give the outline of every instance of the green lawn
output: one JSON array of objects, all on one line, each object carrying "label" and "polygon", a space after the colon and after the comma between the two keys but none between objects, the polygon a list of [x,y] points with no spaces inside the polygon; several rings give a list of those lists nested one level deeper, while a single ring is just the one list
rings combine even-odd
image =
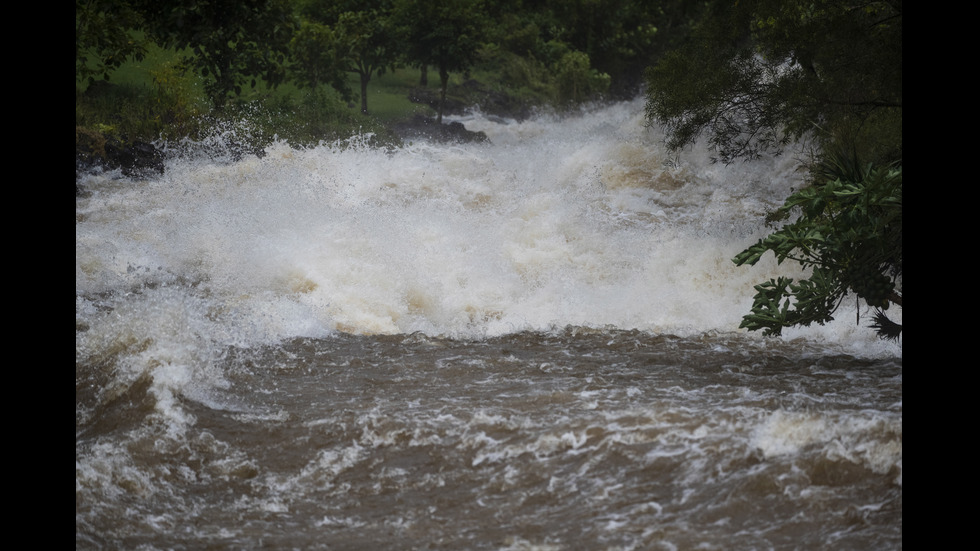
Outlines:
[{"label": "green lawn", "polygon": [[[434,111],[427,106],[411,102],[408,98],[409,91],[418,85],[420,75],[417,69],[404,68],[379,76],[374,76],[368,84],[368,107],[369,115],[375,117],[379,120],[385,122],[406,118],[416,114],[435,115]],[[359,77],[352,75],[351,84],[355,91],[359,90]]]},{"label": "green lawn", "polygon": [[[76,83],[76,126],[93,129],[126,140],[133,139],[152,140],[161,137],[170,139],[199,134],[210,108],[200,77],[193,73],[178,71],[178,52],[152,47],[143,60],[127,62],[112,73],[108,86],[98,82],[98,89],[86,95],[87,83]],[[412,117],[417,114],[434,115],[434,111],[427,106],[411,102],[407,97],[411,88],[418,85],[419,73],[418,69],[399,69],[372,78],[368,86],[368,115],[361,114],[359,99],[349,106],[333,89],[324,86],[316,96],[288,82],[270,90],[260,82],[254,89],[246,87],[240,98],[232,102],[234,114],[224,113],[229,118],[253,117],[252,123],[263,127],[256,137],[261,140],[276,135],[301,143],[315,143],[319,140],[343,138],[360,129],[382,134],[382,129],[394,122]],[[352,89],[359,94],[359,76],[351,72],[349,80]]]}]

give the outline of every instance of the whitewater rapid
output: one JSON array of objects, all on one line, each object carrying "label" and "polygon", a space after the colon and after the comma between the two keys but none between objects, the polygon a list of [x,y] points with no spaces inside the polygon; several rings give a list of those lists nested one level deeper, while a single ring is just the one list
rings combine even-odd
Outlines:
[{"label": "whitewater rapid", "polygon": [[[76,208],[76,282],[77,318],[109,291],[148,285],[186,289],[172,308],[186,308],[188,300],[208,303],[188,324],[219,325],[205,330],[235,340],[266,342],[298,336],[323,336],[337,331],[361,334],[421,333],[448,336],[487,336],[573,325],[602,326],[686,335],[709,331],[735,331],[751,303],[752,287],[777,272],[793,274],[793,266],[776,267],[770,258],[751,268],[734,266],[729,259],[764,234],[763,217],[804,180],[791,156],[729,166],[710,163],[710,153],[697,149],[667,154],[660,131],[647,125],[639,102],[626,102],[572,117],[493,122],[477,114],[464,118],[469,129],[486,132],[489,144],[449,145],[416,142],[395,150],[370,148],[362,138],[300,150],[282,142],[267,148],[266,155],[229,162],[182,158],[169,162],[163,177],[133,182],[116,180],[113,174],[92,176],[84,183],[92,194]],[[873,349],[894,350],[854,323],[853,305],[844,305],[836,325],[808,328],[803,334]]]},{"label": "whitewater rapid", "polygon": [[800,271],[767,257],[754,267],[735,267],[730,258],[765,234],[764,216],[805,180],[792,155],[723,167],[700,148],[668,154],[658,128],[647,126],[638,100],[524,122],[491,120],[477,113],[459,119],[491,139],[481,144],[408,143],[399,148],[372,148],[367,136],[305,148],[273,143],[262,156],[216,158],[181,149],[167,161],[163,176],[133,180],[112,172],[85,176],[76,203],[76,549],[606,549],[900,549],[902,544],[902,344],[877,339],[866,312],[845,301],[833,322],[767,338],[738,329],[758,282]]}]

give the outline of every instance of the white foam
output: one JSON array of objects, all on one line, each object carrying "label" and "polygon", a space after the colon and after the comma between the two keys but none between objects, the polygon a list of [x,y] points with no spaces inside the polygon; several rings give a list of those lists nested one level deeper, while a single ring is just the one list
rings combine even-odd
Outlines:
[{"label": "white foam", "polygon": [[[473,115],[466,123],[490,133],[494,143],[450,146],[416,143],[395,151],[325,145],[301,151],[277,144],[263,158],[251,157],[229,164],[173,160],[162,178],[125,187],[93,185],[93,197],[79,201],[76,229],[76,291],[98,293],[155,282],[196,286],[213,310],[230,313],[218,322],[231,338],[246,342],[324,335],[334,331],[480,336],[569,325],[606,326],[683,334],[735,330],[751,303],[752,286],[778,273],[799,275],[798,270],[766,260],[751,268],[736,268],[729,259],[764,233],[762,216],[802,181],[789,159],[766,160],[729,167],[710,164],[705,150],[665,153],[659,131],[645,126],[640,103],[631,101],[567,119],[547,118],[504,124]],[[875,352],[882,347],[894,354],[896,346],[877,342],[872,332],[853,325],[853,311],[843,305],[840,324],[790,334],[812,335]]]}]

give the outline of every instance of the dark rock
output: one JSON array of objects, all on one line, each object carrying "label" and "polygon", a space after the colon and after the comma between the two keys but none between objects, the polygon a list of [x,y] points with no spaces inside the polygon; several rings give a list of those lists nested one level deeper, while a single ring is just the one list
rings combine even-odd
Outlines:
[{"label": "dark rock", "polygon": [[[79,173],[97,170],[111,170],[120,169],[123,175],[137,178],[155,174],[162,174],[164,170],[163,155],[155,146],[147,142],[137,141],[126,144],[88,129],[76,127],[76,180]],[[76,185],[76,195],[78,190]]]},{"label": "dark rock", "polygon": [[138,141],[128,145],[124,145],[111,142],[107,143],[105,149],[107,163],[113,167],[118,166],[121,170],[122,174],[128,177],[143,177],[152,174],[162,174],[164,171],[163,156],[152,144]]},{"label": "dark rock", "polygon": [[484,132],[475,132],[467,130],[463,124],[455,121],[447,124],[439,124],[435,119],[421,115],[416,115],[410,120],[394,124],[391,130],[403,140],[420,139],[426,139],[439,142],[464,143],[478,142],[488,142],[489,140]]}]

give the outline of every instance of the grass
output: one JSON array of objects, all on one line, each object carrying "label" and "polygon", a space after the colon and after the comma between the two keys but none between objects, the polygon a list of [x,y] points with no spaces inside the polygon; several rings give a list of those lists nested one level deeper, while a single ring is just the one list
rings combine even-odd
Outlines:
[{"label": "grass", "polygon": [[[360,113],[360,101],[348,104],[331,88],[324,86],[313,92],[288,82],[274,89],[268,89],[260,83],[255,89],[246,88],[218,117],[212,112],[200,76],[180,70],[178,52],[153,47],[143,60],[127,62],[113,72],[110,82],[76,83],[76,128],[84,128],[122,142],[192,139],[199,139],[229,124],[248,129],[248,139],[260,147],[275,139],[284,139],[296,145],[307,145],[344,139],[358,133],[372,132],[381,143],[398,142],[388,129],[391,125],[419,114],[432,116],[435,112],[427,106],[411,102],[408,98],[409,90],[418,85],[419,71],[410,69],[399,69],[371,79],[368,86],[368,114]],[[352,89],[359,92],[359,77],[352,73],[349,78]]]},{"label": "grass", "polygon": [[[412,102],[407,98],[411,89],[418,86],[419,76],[419,71],[414,69],[398,69],[379,76],[374,76],[368,84],[368,106],[369,116],[386,123],[395,122],[418,114],[431,116],[436,113],[427,106]],[[359,81],[356,75],[350,81],[355,90],[359,90]]]},{"label": "grass", "polygon": [[[398,123],[420,115],[434,117],[434,108],[408,100],[410,91],[419,86],[420,74],[418,69],[403,68],[373,76],[368,85],[368,114],[361,113],[359,99],[352,103],[345,102],[330,86],[321,86],[315,92],[287,82],[272,90],[260,83],[256,88],[244,88],[241,96],[228,102],[220,113],[214,112],[204,90],[203,80],[193,72],[181,70],[179,52],[152,47],[143,60],[127,62],[112,73],[110,83],[98,82],[93,86],[76,82],[76,133],[97,134],[106,140],[123,143],[192,140],[201,140],[218,132],[227,135],[230,128],[246,148],[260,149],[276,140],[284,140],[297,147],[344,140],[355,135],[372,134],[375,145],[398,145],[400,140],[391,129]],[[497,110],[510,113],[525,112],[530,108],[553,104],[559,96],[553,77],[544,65],[510,54],[492,53],[484,55],[469,75],[451,74],[448,95],[463,104],[492,103]],[[439,87],[438,73],[430,68],[428,89],[434,94]],[[348,76],[351,89],[360,93],[359,76],[352,73]],[[475,88],[462,85],[470,77],[484,84]]]}]

